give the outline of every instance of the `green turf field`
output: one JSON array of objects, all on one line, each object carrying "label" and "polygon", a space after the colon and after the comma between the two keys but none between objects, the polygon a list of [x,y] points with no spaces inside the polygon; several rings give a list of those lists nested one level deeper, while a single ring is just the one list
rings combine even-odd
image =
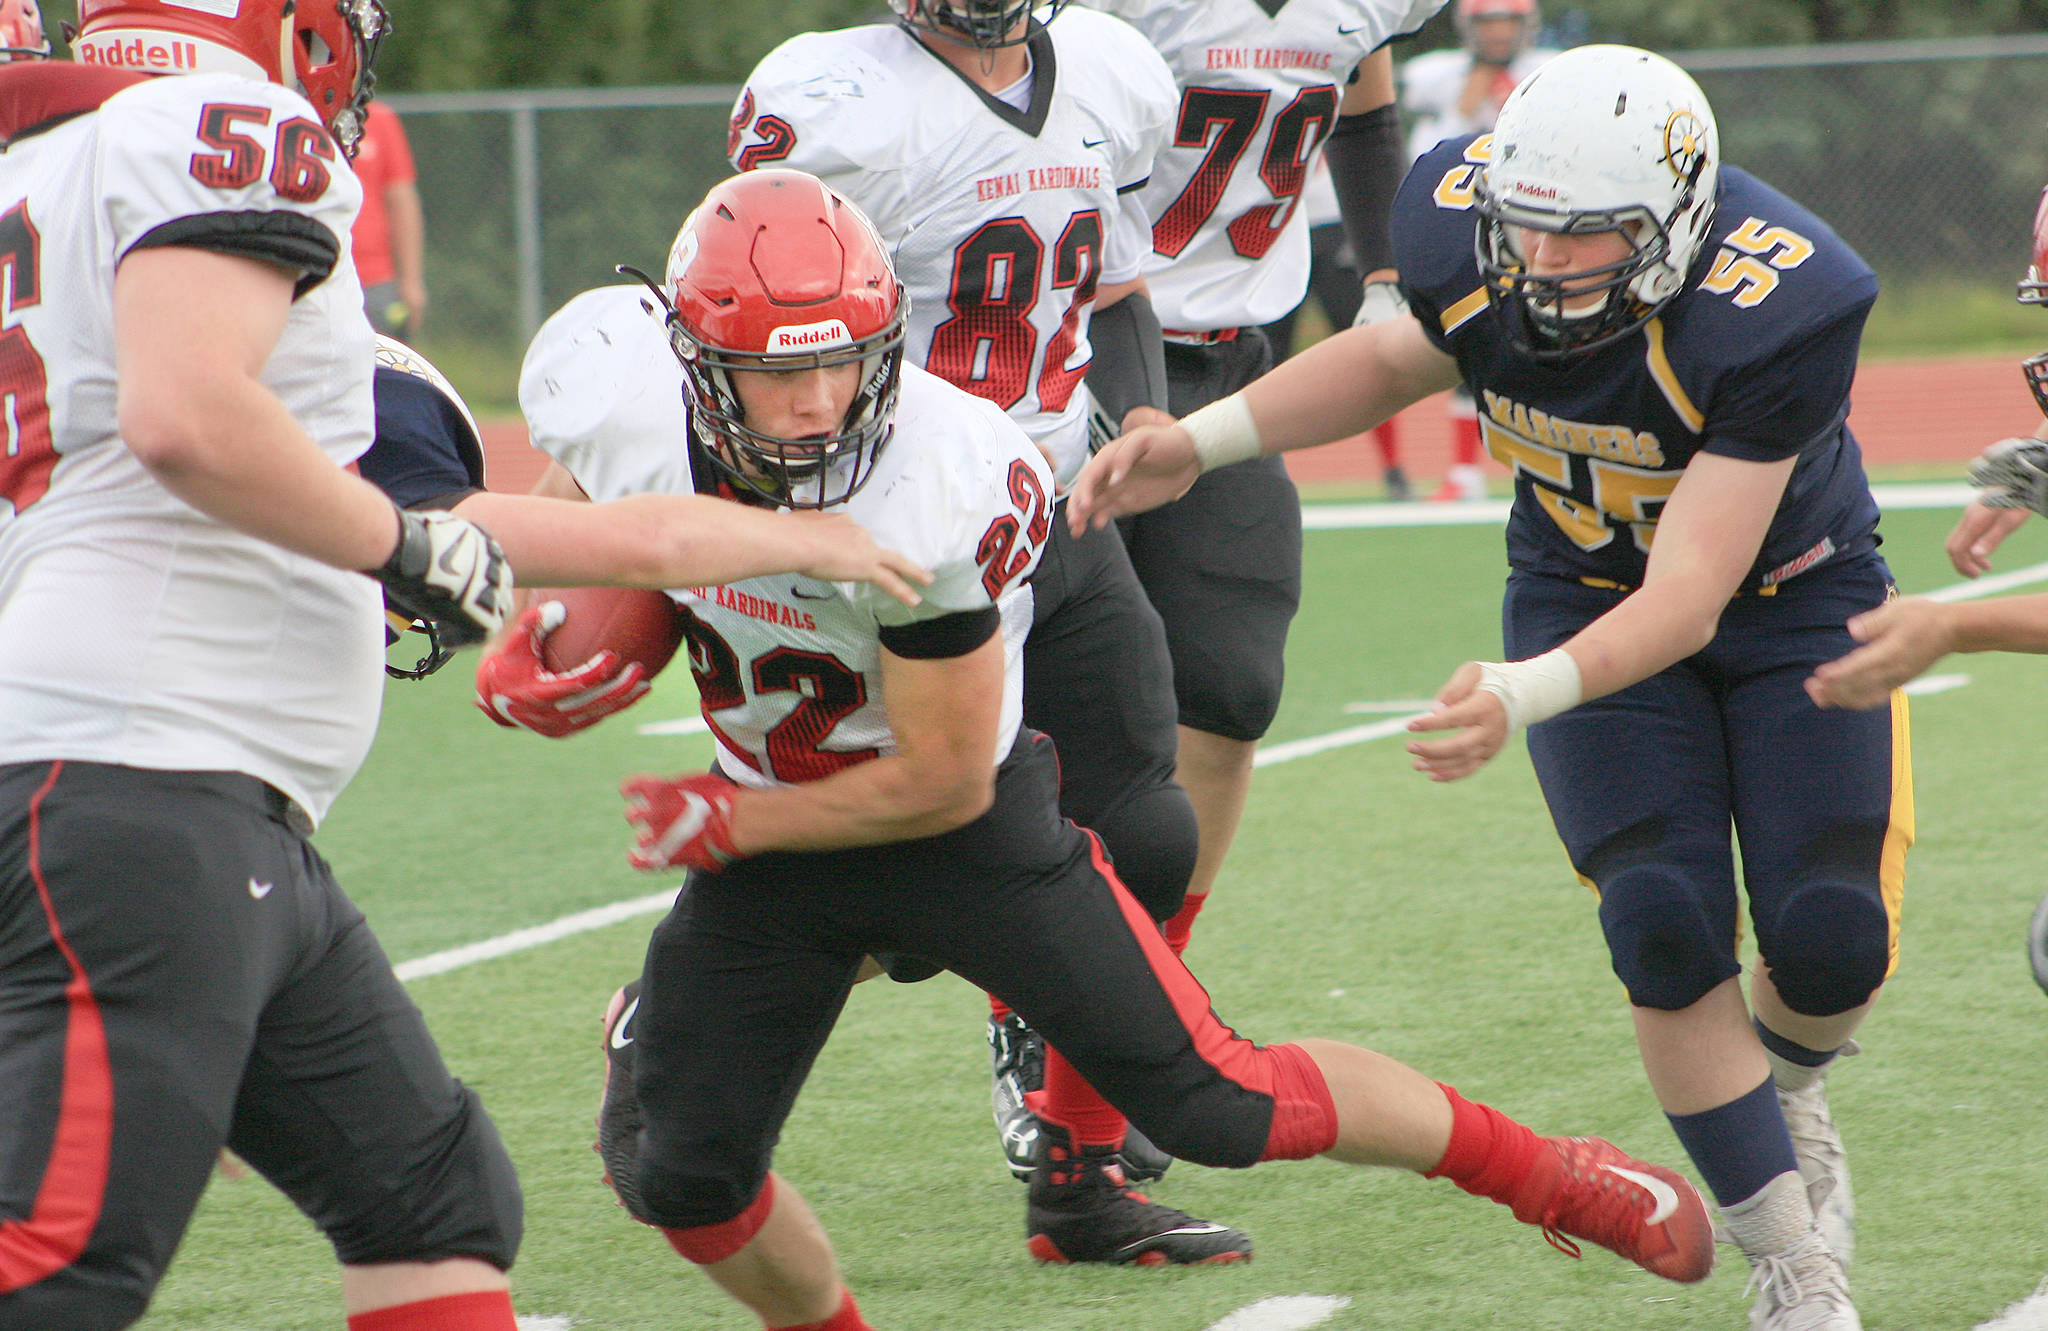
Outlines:
[{"label": "green turf field", "polygon": [[[858,989],[787,1130],[776,1165],[819,1210],[868,1317],[883,1331],[1199,1331],[1259,1300],[1316,1297],[1335,1302],[1271,1305],[1258,1325],[1387,1331],[1741,1327],[1745,1266],[1728,1248],[1716,1276],[1691,1288],[1662,1283],[1598,1249],[1571,1262],[1501,1208],[1440,1183],[1316,1161],[1232,1173],[1180,1164],[1155,1191],[1163,1201],[1250,1231],[1259,1254],[1248,1266],[1192,1270],[1040,1269],[1022,1247],[1023,1191],[1001,1167],[989,1118],[982,999],[949,976],[913,987],[879,982]],[[1599,1133],[1673,1166],[1683,1160],[1644,1083],[1587,893],[1567,871],[1519,743],[1473,780],[1437,787],[1410,772],[1394,738],[1262,767],[1241,835],[1188,956],[1227,1021],[1262,1040],[1324,1035],[1375,1046],[1549,1131]],[[2040,1070],[2048,1063],[2048,1001],[2028,976],[2022,934],[2048,879],[2037,868],[2048,745],[2040,659],[1966,656],[1937,667],[1969,682],[1913,700],[1920,841],[1910,856],[1901,970],[1831,1089],[1854,1171],[1862,1227],[1853,1289],[1871,1331],[1966,1329],[2030,1292],[2048,1268],[2048,1127]],[[318,840],[399,962],[648,893],[668,881],[630,872],[615,785],[625,772],[702,768],[710,752],[703,736],[644,737],[637,727],[693,711],[687,675],[677,669],[635,710],[562,743],[495,729],[470,706],[467,668],[391,689],[379,746]],[[589,1147],[600,1060],[596,1020],[610,990],[637,972],[650,914],[413,983],[452,1066],[484,1093],[527,1187],[527,1239],[514,1277],[517,1309],[538,1328],[749,1329],[756,1323],[610,1202]],[[1460,660],[1497,654],[1496,601],[1504,567],[1497,527],[1467,526],[1313,533],[1276,745],[1374,721],[1346,704],[1427,697]],[[216,1180],[148,1319],[145,1331],[338,1327],[338,1279],[323,1241],[265,1182]],[[1953,583],[1939,546],[1953,512],[1912,510],[1887,517],[1887,554],[1908,593]],[[2034,523],[2007,545],[2001,570],[2048,560],[2048,525]],[[1286,1306],[1325,1320],[1271,1321]]]}]

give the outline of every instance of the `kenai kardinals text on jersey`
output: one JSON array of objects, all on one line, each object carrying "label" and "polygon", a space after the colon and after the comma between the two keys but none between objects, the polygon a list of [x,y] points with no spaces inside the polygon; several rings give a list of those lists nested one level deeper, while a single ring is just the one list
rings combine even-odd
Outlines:
[{"label": "kenai kardinals text on jersey", "polygon": [[1393,228],[1396,260],[1414,312],[1432,341],[1457,359],[1465,382],[1476,385],[1485,447],[1515,477],[1516,498],[1507,533],[1510,564],[1530,572],[1640,586],[1660,511],[1693,455],[1702,451],[1758,462],[1799,456],[1783,500],[1744,589],[1777,585],[1820,563],[1873,550],[1877,510],[1846,418],[1860,332],[1878,288],[1871,269],[1814,214],[1740,169],[1723,166],[1715,223],[1680,296],[1638,333],[1562,366],[1545,366],[1512,351],[1489,304],[1474,256],[1473,181],[1490,148],[1490,135],[1448,140],[1420,159],[1396,198]]}]

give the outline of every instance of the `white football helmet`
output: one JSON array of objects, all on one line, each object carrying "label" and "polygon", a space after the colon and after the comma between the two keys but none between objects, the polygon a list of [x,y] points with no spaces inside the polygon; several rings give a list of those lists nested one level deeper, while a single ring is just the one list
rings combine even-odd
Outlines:
[{"label": "white football helmet", "polygon": [[[1593,44],[1560,53],[1520,84],[1505,102],[1493,132],[1489,159],[1475,181],[1475,204],[1482,215],[1475,248],[1488,295],[1517,349],[1538,359],[1554,360],[1604,347],[1638,330],[1679,294],[1714,221],[1720,149],[1714,113],[1695,82],[1671,61],[1643,49]],[[1579,272],[1536,277],[1525,273],[1510,228],[1566,233],[1617,232],[1630,241],[1629,256],[1615,263]]]}]

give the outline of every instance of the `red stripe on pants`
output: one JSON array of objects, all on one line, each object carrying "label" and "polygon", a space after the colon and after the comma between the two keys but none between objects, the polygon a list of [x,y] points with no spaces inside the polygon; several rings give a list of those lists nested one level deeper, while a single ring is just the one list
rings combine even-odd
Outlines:
[{"label": "red stripe on pants", "polygon": [[51,1151],[30,1217],[0,1224],[0,1292],[12,1291],[42,1280],[73,1262],[84,1249],[101,1213],[109,1171],[113,1116],[113,1090],[104,1024],[87,975],[62,933],[40,861],[41,805],[64,768],[59,761],[31,800],[29,818],[29,865],[53,940],[69,965],[71,977],[64,990],[68,1009],[59,1111]]},{"label": "red stripe on pants", "polygon": [[1088,832],[1093,866],[1112,886],[1117,904],[1202,1058],[1232,1082],[1273,1098],[1274,1108],[1264,1158],[1304,1158],[1328,1149],[1336,1141],[1337,1115],[1326,1081],[1306,1052],[1291,1044],[1263,1048],[1232,1031],[1214,1012],[1210,997],[1162,935],[1157,925],[1118,880],[1098,837]]}]

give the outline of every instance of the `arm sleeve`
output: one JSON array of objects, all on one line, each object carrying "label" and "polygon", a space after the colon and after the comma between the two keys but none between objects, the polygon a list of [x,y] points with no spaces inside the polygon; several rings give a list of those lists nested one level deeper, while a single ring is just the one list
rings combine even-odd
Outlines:
[{"label": "arm sleeve", "polygon": [[1093,358],[1086,375],[1087,387],[1115,422],[1121,422],[1130,409],[1137,406],[1153,406],[1164,410],[1167,404],[1167,383],[1160,323],[1146,293],[1140,290],[1131,292],[1111,306],[1094,312],[1088,329]]},{"label": "arm sleeve", "polygon": [[895,655],[909,659],[948,659],[966,655],[979,647],[999,630],[1001,618],[998,608],[992,604],[979,609],[954,613],[901,625],[879,627],[878,634],[881,644]]},{"label": "arm sleeve", "polygon": [[1392,202],[1407,167],[1399,115],[1395,105],[1389,103],[1361,114],[1339,117],[1326,149],[1345,233],[1362,274],[1394,266],[1390,229]]}]

